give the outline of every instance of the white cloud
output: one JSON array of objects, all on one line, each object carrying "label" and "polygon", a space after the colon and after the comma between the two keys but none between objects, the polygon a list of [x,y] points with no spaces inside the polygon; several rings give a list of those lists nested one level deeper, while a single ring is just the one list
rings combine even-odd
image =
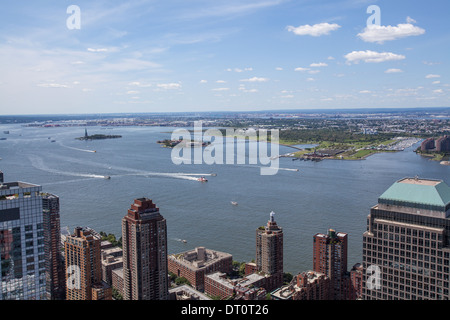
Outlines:
[{"label": "white cloud", "polygon": [[389,69],[388,69],[384,72],[387,73],[399,73],[403,72],[401,69],[393,68]]},{"label": "white cloud", "polygon": [[320,72],[320,70],[311,70],[307,72],[310,74],[316,74]]},{"label": "white cloud", "polygon": [[128,85],[132,86],[143,87],[150,87],[153,85],[149,84],[145,84],[138,81],[135,81],[128,84]]},{"label": "white cloud", "polygon": [[207,83],[207,80],[200,80],[200,83]]},{"label": "white cloud", "polygon": [[239,81],[250,82],[266,82],[270,79],[266,78],[258,77],[254,77],[249,79],[243,79]]},{"label": "white cloud", "polygon": [[249,93],[254,93],[259,91],[256,89],[247,89],[243,86],[242,86],[238,88],[240,89],[238,90]]},{"label": "white cloud", "polygon": [[366,27],[363,32],[356,35],[366,42],[373,42],[382,43],[386,41],[390,41],[395,40],[406,37],[412,36],[416,36],[424,34],[425,30],[410,23],[400,24],[396,26],[387,26],[371,25]]},{"label": "white cloud", "polygon": [[429,74],[424,77],[428,79],[435,78],[439,78],[440,76],[441,75],[433,74]]},{"label": "white cloud", "polygon": [[364,51],[354,51],[344,56],[347,60],[347,63],[358,63],[362,61],[369,63],[376,63],[388,61],[392,61],[405,59],[405,56],[388,52],[377,52],[369,50]]},{"label": "white cloud", "polygon": [[322,63],[312,63],[311,62],[310,67],[324,67],[329,65],[325,63],[320,62]]},{"label": "white cloud", "polygon": [[440,81],[433,81],[432,84],[440,84]]},{"label": "white cloud", "polygon": [[55,83],[45,83],[41,84],[36,85],[40,87],[51,88],[70,88],[67,85]]},{"label": "white cloud", "polygon": [[303,25],[298,27],[288,26],[287,29],[290,32],[292,32],[297,35],[306,35],[315,36],[315,37],[323,35],[327,35],[332,31],[334,31],[340,28],[341,26],[337,24],[333,23],[334,24],[324,23],[318,23],[320,24],[310,25]]},{"label": "white cloud", "polygon": [[408,16],[406,19],[407,23],[416,23],[416,20],[415,20]]},{"label": "white cloud", "polygon": [[443,93],[443,90],[441,89],[437,89],[432,91],[434,92],[432,93]]},{"label": "white cloud", "polygon": [[362,90],[360,91],[358,92],[362,94],[371,93],[371,91],[367,90]]},{"label": "white cloud", "polygon": [[226,88],[222,87],[223,88],[215,88],[211,90],[213,91],[228,91],[229,89],[230,88]]},{"label": "white cloud", "polygon": [[177,89],[181,88],[181,84],[177,83],[165,83],[163,84],[157,84],[158,89],[159,88],[166,89]]},{"label": "white cloud", "polygon": [[109,50],[106,48],[100,48],[96,49],[92,48],[87,48],[87,51],[94,52],[106,52]]},{"label": "white cloud", "polygon": [[233,71],[239,73],[246,71],[251,71],[254,69],[250,67],[247,67],[243,69],[239,68],[233,68],[235,69],[230,68],[226,69],[226,71],[231,72]]},{"label": "white cloud", "polygon": [[226,83],[226,81],[222,80],[217,80],[216,83]]},{"label": "white cloud", "polygon": [[280,71],[282,71],[284,69],[280,67],[276,67],[275,70]]},{"label": "white cloud", "polygon": [[297,67],[299,68],[295,68],[295,71],[302,72],[310,70],[308,69],[310,68]]}]

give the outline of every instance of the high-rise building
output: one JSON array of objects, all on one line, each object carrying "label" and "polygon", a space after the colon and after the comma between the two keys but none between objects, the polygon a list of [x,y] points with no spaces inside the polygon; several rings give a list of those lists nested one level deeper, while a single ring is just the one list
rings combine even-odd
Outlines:
[{"label": "high-rise building", "polygon": [[60,211],[59,198],[55,195],[47,193],[42,193],[43,211],[44,247],[46,271],[47,299],[50,300],[65,300],[65,284],[64,261],[61,249]]},{"label": "high-rise building", "polygon": [[333,229],[329,229],[328,234],[323,234],[319,233],[313,236],[313,270],[320,273],[326,274],[330,281],[330,286],[329,295],[330,299],[339,300],[347,299],[347,291],[349,279],[347,273],[347,258],[348,236],[346,233],[337,232]]},{"label": "high-rise building", "polygon": [[44,245],[43,210],[41,191],[41,186],[23,182],[12,182],[8,183],[0,183],[0,300],[46,300],[46,283]]},{"label": "high-rise building", "polygon": [[363,236],[363,285],[362,289],[363,299],[392,300],[396,299],[413,300],[448,300],[450,296],[449,288],[450,284],[450,187],[442,180],[421,179],[417,178],[403,178],[396,182],[383,193],[378,199],[378,204],[372,207],[367,219],[367,230]]},{"label": "high-rise building", "polygon": [[155,204],[149,198],[141,198],[135,199],[127,214],[122,220],[123,267],[124,285],[124,300],[166,300],[168,297],[168,278],[167,233],[166,220],[161,214]]},{"label": "high-rise building", "polygon": [[66,287],[66,300],[112,300],[112,290],[102,279],[101,256],[100,237],[93,230],[86,228],[76,227],[73,234],[66,237],[65,246],[65,265],[67,274]]},{"label": "high-rise building", "polygon": [[450,136],[445,135],[445,136],[438,138],[435,143],[437,152],[446,152],[450,151]]},{"label": "high-rise building", "polygon": [[263,225],[256,230],[256,268],[258,271],[270,276],[271,280],[267,282],[266,290],[272,290],[279,287],[283,284],[283,232],[282,228],[278,226],[274,218],[274,212],[270,212],[270,217],[265,228]]}]

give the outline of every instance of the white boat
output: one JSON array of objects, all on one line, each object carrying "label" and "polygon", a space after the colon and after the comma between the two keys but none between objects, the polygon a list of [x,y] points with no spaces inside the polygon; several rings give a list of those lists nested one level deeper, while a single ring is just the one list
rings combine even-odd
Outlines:
[{"label": "white boat", "polygon": [[239,204],[237,202],[233,201],[231,201],[231,204],[236,206]]}]

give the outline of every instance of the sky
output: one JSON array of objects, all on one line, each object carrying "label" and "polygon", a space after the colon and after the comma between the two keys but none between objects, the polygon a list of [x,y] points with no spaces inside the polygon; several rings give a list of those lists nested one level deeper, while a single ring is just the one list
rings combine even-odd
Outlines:
[{"label": "sky", "polygon": [[450,107],[449,55],[450,51],[450,0],[413,1],[351,0],[162,0],[95,0],[49,0],[29,1],[2,1],[0,13],[0,115],[31,114],[128,113],[143,112],[244,111],[302,109],[382,108]]}]

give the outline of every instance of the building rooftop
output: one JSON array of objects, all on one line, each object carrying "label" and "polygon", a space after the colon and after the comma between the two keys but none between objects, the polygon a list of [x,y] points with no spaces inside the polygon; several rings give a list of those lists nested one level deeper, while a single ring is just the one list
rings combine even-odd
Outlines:
[{"label": "building rooftop", "polygon": [[228,259],[232,258],[232,254],[217,251],[204,248],[205,247],[196,247],[195,249],[181,253],[177,254],[172,254],[167,258],[175,260],[181,264],[193,270],[198,269],[205,268],[210,265],[215,263],[223,259]]},{"label": "building rooftop", "polygon": [[427,207],[433,210],[440,210],[447,211],[450,204],[450,188],[443,180],[421,179],[417,178],[405,178],[396,182],[383,193],[379,198],[379,203],[399,205]]}]

